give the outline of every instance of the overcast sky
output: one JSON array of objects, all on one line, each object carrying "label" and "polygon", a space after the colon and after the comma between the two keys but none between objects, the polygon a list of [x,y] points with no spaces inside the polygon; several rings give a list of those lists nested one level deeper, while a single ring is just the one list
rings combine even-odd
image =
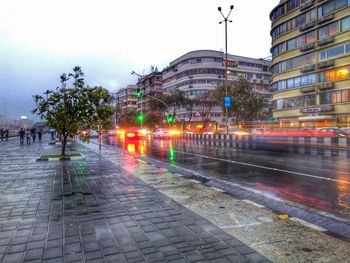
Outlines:
[{"label": "overcast sky", "polygon": [[269,50],[271,45],[269,12],[278,4],[279,0],[179,0],[173,1],[165,0],[7,0],[0,0],[0,113],[13,118],[23,115],[29,115],[34,106],[32,96],[57,87],[59,83],[59,76],[63,73],[68,73],[76,65],[81,66],[85,74],[86,83],[91,86],[100,85],[113,92],[129,84],[136,84],[137,78],[129,73],[133,70],[141,74],[148,74],[151,65],[157,66],[160,71],[178,57],[190,51],[201,49],[224,50],[224,24],[217,24],[223,19],[216,7],[221,6],[225,15],[229,12],[229,6],[233,3],[234,9],[229,18],[234,21],[228,25],[228,53],[238,55],[257,58],[264,58],[270,56]]}]

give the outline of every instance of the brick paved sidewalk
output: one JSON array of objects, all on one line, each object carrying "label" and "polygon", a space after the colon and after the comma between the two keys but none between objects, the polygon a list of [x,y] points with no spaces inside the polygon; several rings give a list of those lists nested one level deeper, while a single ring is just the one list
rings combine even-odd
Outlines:
[{"label": "brick paved sidewalk", "polygon": [[214,225],[163,195],[139,179],[81,145],[73,145],[70,150],[82,152],[88,160],[57,162],[36,162],[36,158],[42,153],[59,153],[59,146],[49,145],[45,142],[20,146],[18,140],[11,140],[7,142],[0,142],[0,262],[269,262],[268,260],[238,240],[224,232]]}]

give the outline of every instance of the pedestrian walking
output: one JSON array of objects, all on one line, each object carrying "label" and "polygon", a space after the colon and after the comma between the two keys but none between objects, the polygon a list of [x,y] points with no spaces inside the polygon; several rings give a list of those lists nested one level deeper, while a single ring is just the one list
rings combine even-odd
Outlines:
[{"label": "pedestrian walking", "polygon": [[42,138],[42,134],[43,134],[41,129],[39,129],[37,133],[38,135],[38,139],[40,143]]},{"label": "pedestrian walking", "polygon": [[36,128],[32,127],[30,131],[31,133],[32,138],[32,142],[34,143],[36,139]]},{"label": "pedestrian walking", "polygon": [[21,130],[19,132],[20,140],[20,144],[23,145],[24,143],[25,131],[22,127]]},{"label": "pedestrian walking", "polygon": [[7,128],[4,132],[5,141],[8,141],[9,134],[9,130]]},{"label": "pedestrian walking", "polygon": [[54,128],[50,128],[51,138],[51,140],[55,140],[55,134],[56,130]]},{"label": "pedestrian walking", "polygon": [[0,135],[1,141],[3,141],[4,135],[4,131],[2,127],[0,130]]},{"label": "pedestrian walking", "polygon": [[31,133],[29,129],[28,128],[25,132],[27,145],[28,144],[30,144],[31,140]]}]

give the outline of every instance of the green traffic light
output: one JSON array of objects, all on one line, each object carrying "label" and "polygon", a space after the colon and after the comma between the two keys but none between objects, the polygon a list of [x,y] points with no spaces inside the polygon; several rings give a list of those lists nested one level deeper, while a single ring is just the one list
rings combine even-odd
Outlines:
[{"label": "green traffic light", "polygon": [[141,90],[139,89],[137,89],[135,94],[138,99],[142,98],[142,94],[143,95]]},{"label": "green traffic light", "polygon": [[166,118],[167,123],[170,124],[174,123],[175,119],[175,116],[171,115],[168,115]]},{"label": "green traffic light", "polygon": [[139,122],[144,122],[145,117],[144,114],[138,113],[136,117],[136,120]]}]

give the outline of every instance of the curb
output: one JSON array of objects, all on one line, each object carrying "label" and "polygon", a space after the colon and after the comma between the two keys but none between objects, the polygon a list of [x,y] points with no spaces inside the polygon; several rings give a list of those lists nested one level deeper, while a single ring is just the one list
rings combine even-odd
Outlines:
[{"label": "curb", "polygon": [[59,158],[37,158],[36,161],[37,162],[55,161],[71,161],[82,160],[86,160],[86,157],[82,155],[82,156],[63,157]]}]

